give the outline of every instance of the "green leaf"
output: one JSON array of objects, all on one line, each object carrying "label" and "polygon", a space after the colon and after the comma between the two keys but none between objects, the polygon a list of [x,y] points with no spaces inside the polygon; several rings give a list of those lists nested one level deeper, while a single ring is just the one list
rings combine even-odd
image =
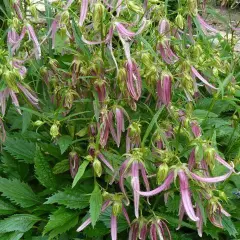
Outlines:
[{"label": "green leaf", "polygon": [[63,191],[60,191],[52,196],[48,198],[48,200],[43,204],[52,204],[57,203],[61,205],[65,205],[67,208],[74,209],[81,209],[85,208],[90,205],[89,204],[90,194],[86,194],[84,191],[76,189],[67,189]]},{"label": "green leaf", "polygon": [[238,236],[238,232],[235,227],[230,217],[227,217],[223,215],[222,217],[222,221],[223,229],[228,232],[230,236],[232,236],[236,237],[237,234]]},{"label": "green leaf", "polygon": [[167,212],[173,213],[177,213],[179,209],[180,197],[178,195],[174,195],[174,197],[173,198],[169,198],[166,205],[167,209]]},{"label": "green leaf", "polygon": [[99,217],[101,212],[102,202],[102,196],[101,191],[98,186],[97,184],[96,184],[94,189],[91,195],[90,200],[90,214],[92,226],[94,227]]},{"label": "green leaf", "polygon": [[20,180],[16,179],[10,180],[5,178],[1,178],[0,176],[0,192],[2,192],[2,196],[4,196],[10,199],[10,200],[24,208],[30,207],[39,203],[40,203],[37,196],[36,195],[32,190],[26,183],[20,182]]},{"label": "green leaf", "polygon": [[78,171],[74,179],[72,184],[72,188],[74,187],[81,178],[83,175],[85,171],[87,166],[88,166],[89,162],[90,161],[85,161],[79,166]]},{"label": "green leaf", "polygon": [[86,57],[89,59],[91,58],[91,54],[88,48],[84,43],[81,38],[82,36],[79,28],[74,19],[73,17],[72,20],[72,24],[73,34],[77,44]]},{"label": "green leaf", "polygon": [[63,154],[71,144],[72,142],[72,137],[68,135],[63,135],[65,136],[61,136],[58,140],[58,144],[60,148],[61,154]]},{"label": "green leaf", "polygon": [[13,231],[26,232],[31,229],[36,222],[40,220],[41,219],[36,216],[28,214],[15,214],[17,215],[13,215],[0,221],[0,233],[13,232]]},{"label": "green leaf", "polygon": [[18,232],[8,232],[10,233],[0,234],[0,239],[3,240],[20,240],[22,237],[24,233]]},{"label": "green leaf", "polygon": [[161,107],[153,117],[149,125],[148,126],[148,127],[145,133],[142,141],[142,145],[144,146],[144,144],[152,129],[154,125],[155,124],[156,124],[159,117],[164,107],[165,106]]},{"label": "green leaf", "polygon": [[27,163],[33,163],[34,156],[35,154],[35,149],[36,151],[35,145],[33,142],[29,142],[23,139],[15,138],[16,139],[8,137],[7,136],[6,142],[3,144],[5,145],[4,149],[8,152],[14,157],[19,160],[23,161]]},{"label": "green leaf", "polygon": [[0,199],[0,215],[6,215],[15,213],[17,210],[17,208],[7,201],[5,200],[7,199]]},{"label": "green leaf", "polygon": [[22,118],[22,133],[24,133],[28,128],[31,122],[32,115],[31,113],[27,111],[23,111]]},{"label": "green leaf", "polygon": [[56,188],[56,181],[55,177],[52,172],[49,164],[46,158],[45,157],[42,153],[39,147],[37,146],[36,154],[34,160],[34,165],[37,178],[41,184],[47,188],[52,189]]},{"label": "green leaf", "polygon": [[70,168],[69,161],[70,160],[66,159],[64,160],[63,160],[57,163],[53,168],[53,172],[54,174],[58,174],[68,171]]},{"label": "green leaf", "polygon": [[74,227],[75,227],[78,222],[78,215],[79,213],[75,211],[66,209],[64,207],[60,207],[59,209],[55,211],[51,216],[50,214],[50,218],[47,224],[44,229],[43,234],[44,236],[47,232],[48,233],[49,239],[55,238],[56,236],[65,232]]}]

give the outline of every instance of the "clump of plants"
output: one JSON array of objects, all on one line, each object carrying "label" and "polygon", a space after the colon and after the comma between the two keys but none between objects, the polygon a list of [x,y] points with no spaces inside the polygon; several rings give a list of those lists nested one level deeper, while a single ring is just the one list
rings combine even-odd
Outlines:
[{"label": "clump of plants", "polygon": [[209,13],[223,20],[225,19],[207,5],[207,0],[199,3],[195,0],[163,1],[159,0],[143,1],[107,1],[70,0],[40,1],[3,0],[0,60],[0,108],[1,112],[0,127],[1,152],[0,173],[0,239],[127,239],[131,240],[140,239],[237,239],[240,216],[239,212],[240,130],[239,119],[240,76],[239,53],[234,52],[238,27],[226,22],[226,31],[231,33],[232,38],[225,37],[204,18]]}]

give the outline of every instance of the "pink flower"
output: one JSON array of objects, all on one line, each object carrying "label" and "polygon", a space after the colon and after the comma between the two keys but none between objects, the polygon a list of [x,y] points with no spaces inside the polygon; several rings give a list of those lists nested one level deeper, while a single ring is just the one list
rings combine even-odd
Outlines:
[{"label": "pink flower", "polygon": [[81,5],[80,13],[79,24],[81,26],[83,26],[83,24],[86,18],[88,9],[88,0],[82,0]]},{"label": "pink flower", "polygon": [[38,105],[38,101],[39,101],[37,97],[36,98],[35,93],[31,92],[31,90],[29,90],[24,86],[22,84],[18,83],[17,85],[19,88],[24,94],[31,104],[35,106],[35,107],[39,107]]},{"label": "pink flower", "polygon": [[171,101],[171,93],[172,79],[171,75],[167,73],[163,73],[161,78],[162,79],[157,82],[157,92],[159,104],[169,105]]},{"label": "pink flower", "polygon": [[159,26],[158,30],[161,35],[165,36],[170,37],[170,25],[168,20],[164,18],[165,19],[163,19],[159,22]]},{"label": "pink flower", "polygon": [[20,0],[15,0],[13,4],[13,7],[17,15],[20,20],[23,20],[23,17],[20,4]]},{"label": "pink flower", "polygon": [[28,33],[30,38],[33,42],[35,49],[35,53],[36,59],[40,59],[41,57],[41,52],[40,45],[36,36],[35,32],[33,28],[30,24],[27,24],[26,26],[28,30]]},{"label": "pink flower", "polygon": [[178,57],[173,51],[170,46],[170,44],[168,40],[164,39],[158,44],[158,47],[157,47],[160,54],[163,60],[164,61],[168,64],[172,64],[176,63],[179,59]]},{"label": "pink flower", "polygon": [[198,14],[197,15],[197,20],[199,21],[200,25],[204,31],[205,29],[211,31],[215,33],[216,33],[220,32],[205,22],[203,18]]},{"label": "pink flower", "polygon": [[158,219],[154,219],[151,221],[150,230],[150,236],[151,240],[163,239],[167,239],[171,240],[171,234],[167,225],[164,220]]},{"label": "pink flower", "polygon": [[201,136],[201,129],[198,123],[196,122],[198,121],[194,121],[192,122],[191,123],[191,128],[193,133],[195,137],[197,137]]},{"label": "pink flower", "polygon": [[142,81],[141,79],[139,70],[137,64],[132,60],[128,60],[125,66],[126,67],[127,77],[127,85],[128,91],[130,95],[134,100],[138,101],[141,95],[142,85]]},{"label": "pink flower", "polygon": [[145,218],[141,217],[137,219],[132,223],[129,233],[129,240],[136,240],[140,239],[142,240],[146,240],[147,236],[148,228],[148,222]]},{"label": "pink flower", "polygon": [[194,76],[196,77],[201,81],[207,86],[213,89],[218,89],[215,87],[206,80],[193,66],[191,66],[191,70]]},{"label": "pink flower", "polygon": [[106,159],[103,154],[99,152],[97,155],[98,159],[104,163],[113,173],[114,171],[114,170],[112,166]]},{"label": "pink flower", "polygon": [[108,115],[107,111],[103,110],[105,111],[102,111],[100,119],[100,130],[99,128],[100,134],[100,143],[102,147],[105,147],[107,143],[109,135],[109,122]]}]

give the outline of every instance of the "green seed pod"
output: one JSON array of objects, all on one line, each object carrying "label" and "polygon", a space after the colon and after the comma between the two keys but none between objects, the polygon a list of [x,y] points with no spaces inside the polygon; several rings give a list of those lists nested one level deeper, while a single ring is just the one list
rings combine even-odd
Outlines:
[{"label": "green seed pod", "polygon": [[117,216],[121,213],[122,209],[122,203],[118,201],[115,201],[113,205],[112,212],[114,216]]},{"label": "green seed pod", "polygon": [[103,4],[99,2],[97,2],[94,7],[93,16],[93,26],[95,30],[99,30],[100,29],[100,25],[103,20],[103,18],[105,14],[106,10]]},{"label": "green seed pod", "polygon": [[136,4],[135,3],[134,1],[128,1],[127,5],[128,7],[128,9],[140,14],[144,14],[143,8]]},{"label": "green seed pod", "polygon": [[95,158],[93,162],[93,165],[94,171],[98,177],[101,177],[102,173],[102,166],[100,161],[96,158]]},{"label": "green seed pod", "polygon": [[34,122],[33,125],[34,126],[40,127],[41,126],[45,123],[44,122],[40,120],[38,120]]},{"label": "green seed pod", "polygon": [[178,14],[175,20],[176,25],[181,29],[185,28],[184,27],[184,19],[182,15],[180,14]]},{"label": "green seed pod", "polygon": [[57,124],[56,123],[52,125],[50,129],[50,135],[54,138],[58,136],[59,134],[59,128]]},{"label": "green seed pod", "polygon": [[159,185],[164,181],[167,176],[169,171],[169,167],[168,167],[167,163],[162,163],[158,168],[156,179],[157,180],[157,184]]}]

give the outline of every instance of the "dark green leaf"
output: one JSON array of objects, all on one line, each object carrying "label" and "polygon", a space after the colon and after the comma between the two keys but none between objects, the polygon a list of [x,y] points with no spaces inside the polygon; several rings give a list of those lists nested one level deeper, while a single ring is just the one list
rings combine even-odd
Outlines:
[{"label": "dark green leaf", "polygon": [[102,196],[101,191],[98,186],[97,184],[96,184],[94,189],[91,195],[90,200],[90,214],[92,226],[94,227],[99,217],[101,212],[102,202]]},{"label": "dark green leaf", "polygon": [[22,133],[24,133],[28,128],[31,122],[32,115],[31,113],[27,111],[23,111],[22,118]]},{"label": "dark green leaf", "polygon": [[68,171],[70,168],[69,161],[70,160],[66,159],[64,160],[63,160],[57,163],[53,168],[53,172],[54,174],[58,174]]},{"label": "dark green leaf", "polygon": [[63,154],[71,144],[72,143],[72,139],[71,136],[65,135],[63,136],[61,136],[58,140],[58,144],[60,148],[61,154]]},{"label": "dark green leaf", "polygon": [[83,163],[79,166],[78,171],[74,179],[72,184],[72,188],[74,187],[81,178],[83,175],[85,171],[87,166],[88,166],[89,162],[90,161],[83,161],[85,162],[81,162]]}]

